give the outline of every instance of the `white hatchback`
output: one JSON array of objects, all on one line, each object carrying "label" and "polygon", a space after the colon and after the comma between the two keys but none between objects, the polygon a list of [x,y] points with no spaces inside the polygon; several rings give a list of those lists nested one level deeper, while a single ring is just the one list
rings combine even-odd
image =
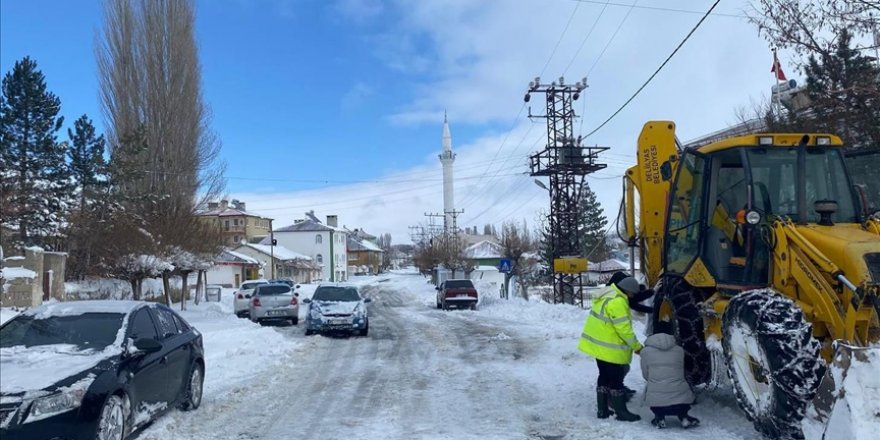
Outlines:
[{"label": "white hatchback", "polygon": [[268,284],[268,280],[261,279],[259,280],[249,280],[242,283],[238,291],[236,291],[234,298],[234,312],[239,318],[249,317],[249,312],[250,300],[254,290],[258,286]]}]

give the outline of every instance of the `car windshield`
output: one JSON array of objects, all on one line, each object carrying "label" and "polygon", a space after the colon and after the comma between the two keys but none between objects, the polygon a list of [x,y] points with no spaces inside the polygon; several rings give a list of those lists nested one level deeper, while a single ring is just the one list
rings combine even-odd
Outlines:
[{"label": "car windshield", "polygon": [[470,280],[449,280],[445,282],[446,288],[473,288],[474,286]]},{"label": "car windshield", "polygon": [[355,287],[319,287],[316,291],[313,297],[313,300],[318,301],[359,301],[360,297]]},{"label": "car windshield", "polygon": [[255,293],[260,296],[280,295],[285,294],[289,294],[291,291],[290,287],[285,285],[263,285],[258,288]]},{"label": "car windshield", "polygon": [[253,289],[260,285],[269,284],[266,282],[249,282],[241,284],[241,288],[243,290],[248,290]]},{"label": "car windshield", "polygon": [[101,350],[114,342],[122,325],[124,314],[114,313],[87,313],[82,315],[68,316],[57,316],[40,319],[26,315],[21,315],[13,319],[0,329],[0,347],[23,346],[27,347],[62,344],[74,345],[83,350],[93,349]]}]

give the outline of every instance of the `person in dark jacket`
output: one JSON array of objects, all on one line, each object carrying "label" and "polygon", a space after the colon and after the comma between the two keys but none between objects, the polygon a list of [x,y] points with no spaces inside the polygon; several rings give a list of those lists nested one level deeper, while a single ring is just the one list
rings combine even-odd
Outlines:
[{"label": "person in dark jacket", "polygon": [[671,335],[671,325],[667,323],[659,323],[655,329],[655,333],[645,341],[645,346],[641,353],[640,363],[643,376],[646,382],[645,391],[645,400],[655,416],[651,422],[655,427],[662,429],[666,427],[665,416],[677,416],[684,428],[691,428],[699,425],[700,421],[688,414],[691,404],[694,400],[694,394],[684,375],[684,362],[685,354],[683,348],[677,345],[675,337]]}]

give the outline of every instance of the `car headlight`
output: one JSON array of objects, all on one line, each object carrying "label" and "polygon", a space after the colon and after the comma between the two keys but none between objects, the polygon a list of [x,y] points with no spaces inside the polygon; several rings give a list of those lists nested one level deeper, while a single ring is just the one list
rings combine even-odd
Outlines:
[{"label": "car headlight", "polygon": [[323,315],[321,309],[317,306],[313,304],[311,308],[310,309],[310,317],[317,320],[322,318]]},{"label": "car headlight", "polygon": [[25,423],[36,421],[51,417],[80,407],[83,399],[86,393],[86,389],[72,389],[55,394],[35,399],[31,406],[28,416]]}]

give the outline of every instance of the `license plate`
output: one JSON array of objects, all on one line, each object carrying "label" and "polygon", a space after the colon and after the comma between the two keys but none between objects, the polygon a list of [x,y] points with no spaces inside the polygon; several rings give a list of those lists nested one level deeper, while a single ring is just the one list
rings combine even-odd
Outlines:
[{"label": "license plate", "polygon": [[346,319],[334,319],[330,321],[330,324],[337,325],[345,325],[350,324],[350,321]]},{"label": "license plate", "polygon": [[470,297],[470,296],[462,294],[458,294],[456,298],[463,299],[469,299]]},{"label": "license plate", "polygon": [[286,311],[276,310],[272,310],[274,311],[269,311],[268,314],[270,316],[279,316],[287,314],[284,312]]}]

